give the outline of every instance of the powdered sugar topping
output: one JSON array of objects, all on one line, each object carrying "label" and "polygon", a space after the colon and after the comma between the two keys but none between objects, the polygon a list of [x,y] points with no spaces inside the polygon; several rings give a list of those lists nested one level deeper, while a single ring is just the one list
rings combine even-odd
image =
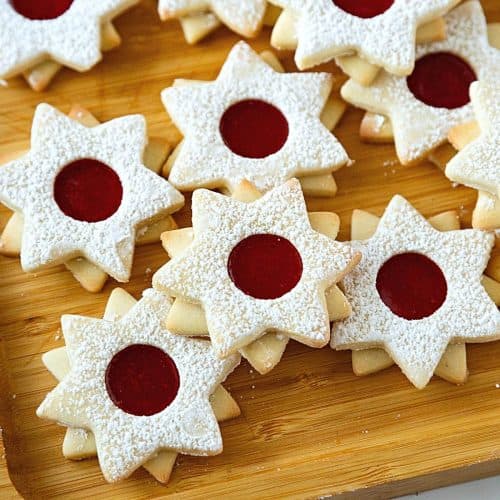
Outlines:
[{"label": "powdered sugar topping", "polygon": [[[446,141],[449,130],[456,125],[469,121],[474,117],[471,103],[456,109],[432,107],[418,100],[409,89],[406,78],[394,76],[384,72],[378,76],[371,86],[365,87],[351,79],[343,87],[341,92],[344,99],[357,106],[376,113],[381,113],[389,116],[393,126],[396,149],[400,161],[405,164],[421,159],[433,149]],[[488,42],[486,21],[480,3],[475,0],[471,0],[461,5],[445,16],[448,38],[444,41],[417,45],[417,59],[430,53],[447,52],[457,55],[471,66],[479,81],[498,81],[500,77],[500,50],[491,47]]]},{"label": "powdered sugar topping", "polygon": [[486,191],[499,197],[500,180],[500,82],[496,81],[490,81],[474,82],[471,86],[471,98],[476,117],[480,125],[481,131],[480,137],[468,145],[449,162],[446,169],[446,175],[451,179],[477,189]]},{"label": "powdered sugar topping", "polygon": [[[348,157],[344,149],[337,140],[320,121],[320,116],[332,87],[332,77],[325,73],[293,74],[282,74],[275,71],[268,65],[243,41],[233,47],[218,77],[214,82],[167,88],[162,93],[162,100],[168,112],[185,137],[183,144],[172,168],[169,181],[180,189],[193,189],[199,187],[227,187],[231,189],[245,179],[251,181],[260,191],[266,191],[281,184],[292,177],[331,172],[346,164]],[[282,112],[288,122],[289,132],[287,141],[278,152],[261,159],[246,158],[233,153],[225,144],[221,135],[219,123],[224,111],[232,105],[245,99],[258,99],[274,105]]]},{"label": "powdered sugar topping", "polygon": [[[193,219],[194,241],[185,252],[169,262],[153,276],[153,286],[170,294],[202,305],[206,316],[211,340],[218,355],[225,356],[249,344],[270,330],[276,330],[298,341],[319,348],[329,341],[329,323],[324,296],[325,290],[340,280],[345,273],[355,264],[359,256],[347,245],[337,242],[312,230],[298,180],[291,180],[252,203],[245,203],[205,190],[197,190],[193,196]],[[294,245],[302,260],[302,275],[296,286],[283,296],[272,300],[254,299],[235,286],[229,275],[227,265],[230,252],[240,241],[253,234],[272,234],[285,238]]]},{"label": "powdered sugar topping", "polygon": [[[410,380],[419,388],[427,384],[448,344],[452,342],[484,342],[500,338],[500,312],[480,283],[481,277],[488,261],[494,238],[492,234],[476,230],[466,230],[442,232],[435,230],[402,196],[396,196],[390,202],[373,237],[366,241],[352,242],[354,248],[362,252],[363,257],[359,266],[345,278],[344,283],[346,299],[352,304],[353,313],[348,319],[335,325],[332,334],[332,347],[339,349],[360,349],[383,346]],[[447,282],[447,297],[441,307],[428,317],[418,320],[407,320],[394,314],[382,301],[376,288],[376,280],[379,269],[392,256],[406,252],[417,252],[426,256],[439,266]]]},{"label": "powdered sugar topping", "polygon": [[[170,300],[160,292],[147,290],[141,300],[121,320],[114,322],[77,316],[63,316],[62,323],[71,370],[61,383],[47,396],[37,411],[38,416],[58,421],[67,426],[87,429],[94,432],[101,470],[108,481],[115,481],[126,477],[162,449],[170,449],[181,453],[199,455],[212,455],[221,452],[222,444],[219,428],[209,402],[209,396],[213,391],[238,364],[240,359],[236,354],[223,361],[218,360],[209,342],[172,335],[161,326],[170,308]],[[105,385],[105,374],[108,364],[116,353],[132,344],[148,344],[160,348],[174,360],[181,380],[178,394],[172,404],[159,413],[148,417],[135,416],[121,411],[109,398]]]},{"label": "powdered sugar topping", "polygon": [[410,73],[413,67],[415,55],[415,33],[417,27],[442,15],[458,3],[458,0],[437,0],[420,2],[412,0],[395,0],[390,8],[381,14],[369,19],[361,18],[347,13],[330,0],[270,0],[270,2],[293,12],[297,18],[298,45],[295,57],[298,68],[305,69],[330,60],[337,56],[356,53],[371,63],[384,68],[389,72],[402,75]]},{"label": "powdered sugar topping", "polygon": [[[142,165],[142,156],[147,141],[145,119],[140,115],[132,115],[117,119],[92,128],[88,128],[74,121],[47,104],[40,104],[36,110],[32,127],[31,150],[26,155],[3,166],[0,170],[0,201],[13,210],[22,212],[24,217],[24,228],[22,241],[21,260],[24,271],[34,271],[44,266],[58,264],[79,256],[86,258],[119,281],[128,281],[134,253],[136,227],[150,219],[171,213],[183,205],[183,197],[169,183]],[[54,198],[54,179],[67,164],[83,158],[96,159],[111,167],[119,177],[123,190],[122,201],[117,211],[107,219],[93,223],[76,220],[64,214],[58,206]]]},{"label": "powdered sugar topping", "polygon": [[104,21],[108,21],[139,1],[137,0],[74,0],[68,10],[59,17],[49,20],[31,20],[17,13],[9,0],[0,0],[0,78],[9,78],[16,75],[49,57],[61,64],[69,67],[78,71],[84,71],[89,69],[101,59],[101,26]]}]

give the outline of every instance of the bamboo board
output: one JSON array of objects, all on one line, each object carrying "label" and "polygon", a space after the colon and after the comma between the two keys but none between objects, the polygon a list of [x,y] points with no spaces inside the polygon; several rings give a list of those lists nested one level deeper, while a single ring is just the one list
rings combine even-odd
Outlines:
[{"label": "bamboo board", "polygon": [[[26,498],[151,498],[172,495],[188,498],[227,497],[261,498],[310,497],[334,494],[357,497],[395,495],[500,473],[500,382],[500,342],[468,346],[470,378],[465,386],[455,387],[435,377],[424,391],[417,391],[395,367],[370,377],[358,378],[352,374],[349,353],[309,349],[291,341],[282,362],[268,376],[259,376],[243,363],[225,383],[242,408],[242,417],[222,424],[225,453],[213,458],[180,457],[168,486],[157,485],[142,469],[117,486],[104,483],[95,459],[77,463],[62,458],[61,447],[64,429],[36,418],[34,410],[56,382],[41,364],[41,354],[62,344],[58,322],[62,313],[101,316],[108,295],[116,284],[110,281],[99,295],[87,294],[61,266],[32,275],[22,273],[17,260],[0,257],[0,424],[3,430],[6,453],[0,449],[0,498],[15,498],[19,493]],[[185,45],[177,23],[161,24],[157,18],[155,0],[148,0],[116,21],[123,38],[123,46],[105,56],[104,62],[87,74],[77,75],[68,70],[62,71],[46,94],[34,94],[20,79],[0,91],[0,154],[27,148],[34,107],[43,100],[67,112],[74,103],[82,104],[103,121],[134,111],[146,115],[150,133],[176,143],[180,137],[162,108],[158,93],[176,77],[213,80],[237,36],[223,29],[195,48]],[[337,211],[342,220],[340,239],[348,238],[351,210],[361,208],[380,215],[393,194],[403,194],[426,216],[450,209],[460,209],[463,225],[469,224],[476,193],[463,187],[453,188],[439,170],[428,163],[406,169],[396,164],[393,146],[370,146],[359,142],[358,129],[362,112],[350,108],[335,133],[357,163],[336,173],[340,193],[332,200],[308,199],[309,209]],[[138,248],[131,282],[124,287],[137,298],[151,284],[151,273],[167,260],[160,244]],[[497,0],[483,0],[489,22],[500,21],[500,5]],[[269,30],[251,43],[258,51],[268,48]],[[188,207],[175,217],[180,226],[190,225]],[[294,69],[290,53],[281,55],[287,69]],[[323,68],[336,73],[338,87],[343,79],[333,64]],[[0,209],[0,228],[6,223],[8,211]]]}]

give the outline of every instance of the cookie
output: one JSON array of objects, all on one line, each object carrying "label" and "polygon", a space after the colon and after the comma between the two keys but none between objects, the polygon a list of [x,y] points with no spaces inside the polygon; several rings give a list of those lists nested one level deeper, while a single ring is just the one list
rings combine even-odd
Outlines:
[{"label": "cookie", "polygon": [[92,128],[79,124],[48,105],[42,104],[36,108],[32,131],[31,150],[19,159],[9,162],[0,169],[0,200],[11,209],[22,213],[24,218],[21,255],[21,263],[24,271],[34,271],[43,267],[71,261],[76,258],[83,257],[119,281],[127,281],[130,274],[137,232],[146,224],[154,223],[183,205],[183,196],[166,182],[142,165],[143,152],[147,142],[145,120],[139,115],[123,117]]},{"label": "cookie", "polygon": [[[329,61],[336,57],[356,54],[372,65],[384,68],[387,72],[399,75],[406,75],[412,72],[415,59],[415,39],[417,27],[441,16],[457,4],[459,0],[436,0],[432,2],[413,2],[406,0],[399,0],[379,2],[359,2],[346,0],[271,0],[271,3],[284,9],[294,17],[297,43],[295,59],[298,68],[305,69]],[[279,29],[278,22],[275,29]]]},{"label": "cookie", "polygon": [[[108,277],[106,273],[84,258],[80,257],[64,263],[84,289],[93,293],[99,292],[103,287]],[[24,221],[22,214],[14,212],[0,236],[0,254],[12,257],[19,257],[21,252]],[[138,229],[136,240],[137,246],[158,242],[161,234],[165,231],[175,229],[177,225],[171,215]],[[144,165],[156,173],[160,171],[169,151],[169,147],[164,141],[150,137],[143,156]],[[76,104],[67,115],[83,125],[90,127],[99,125],[99,121],[89,112]],[[25,152],[19,152],[0,157],[0,164],[21,157]]]},{"label": "cookie", "polygon": [[180,190],[192,190],[200,187],[233,189],[244,179],[250,181],[261,191],[267,191],[294,177],[322,177],[345,165],[349,160],[345,150],[322,122],[321,117],[329,126],[334,126],[343,112],[343,105],[336,100],[328,100],[332,89],[332,76],[324,73],[298,74],[284,74],[274,69],[246,44],[240,41],[231,51],[217,79],[213,82],[189,82],[177,80],[172,87],[162,91],[162,100],[172,119],[185,137],[168,163],[169,181]]},{"label": "cookie", "polygon": [[[461,151],[447,164],[445,172],[447,177],[451,180],[498,197],[500,193],[500,85],[499,81],[482,81],[472,83],[470,90],[471,99],[480,132],[479,136],[467,145],[466,141],[474,137],[476,130],[474,126],[469,126],[459,134],[461,139],[457,145]],[[455,138],[458,133],[455,129]]]},{"label": "cookie", "polygon": [[101,60],[102,52],[116,42],[115,33],[109,22],[115,17],[136,4],[139,0],[105,0],[97,3],[87,0],[67,0],[60,2],[40,2],[0,0],[0,24],[2,28],[0,35],[0,79],[8,79],[25,72],[29,83],[38,90],[43,89],[63,65],[80,72],[89,70]]},{"label": "cookie", "polygon": [[[271,45],[276,48],[282,50],[296,50],[298,42],[296,25],[297,21],[295,15],[289,10],[284,10],[276,21],[272,32],[271,41]],[[373,81],[380,71],[380,67],[374,65],[357,55],[336,56],[335,62],[345,73],[359,83],[365,85],[369,85]],[[428,22],[418,27],[415,34],[416,43],[427,43],[433,41],[444,40],[446,37],[446,25],[442,17]]]},{"label": "cookie", "polygon": [[381,73],[369,88],[359,84],[350,79],[341,89],[342,97],[352,104],[372,112],[388,116],[392,124],[397,154],[401,163],[408,164],[417,162],[428,156],[431,151],[446,141],[448,132],[453,126],[469,121],[474,117],[469,96],[469,85],[476,80],[483,81],[494,80],[500,78],[500,51],[488,44],[486,21],[480,3],[475,0],[471,0],[462,4],[445,16],[448,36],[445,41],[421,45],[417,47],[417,61],[413,73],[406,78],[395,76],[385,72]]},{"label": "cookie", "polygon": [[250,204],[205,190],[197,190],[193,195],[193,242],[186,250],[162,267],[153,277],[154,287],[192,304],[200,304],[203,308],[210,337],[218,356],[225,357],[247,346],[272,330],[278,331],[281,337],[294,339],[312,347],[323,347],[329,340],[329,317],[326,304],[325,291],[339,281],[358,261],[359,255],[346,246],[314,231],[311,226],[298,180],[291,180]]},{"label": "cookie", "polygon": [[[452,383],[461,384],[465,382],[468,376],[466,350],[464,344],[449,344],[434,372],[438,376]],[[352,363],[354,374],[361,376],[378,372],[393,365],[393,359],[382,349],[352,350]],[[365,240],[371,238],[377,230],[380,219],[374,215],[361,210],[355,210],[352,215],[351,226],[351,240]],[[429,218],[428,222],[436,229],[440,231],[460,230],[460,224],[458,213],[454,211],[448,211]],[[488,294],[498,307],[500,303],[500,284],[487,276],[483,276],[481,282]]]},{"label": "cookie", "polygon": [[[208,398],[240,362],[240,355],[233,355],[224,360],[218,360],[209,342],[173,335],[163,328],[162,323],[170,307],[168,297],[157,291],[147,290],[140,301],[118,322],[66,315],[61,320],[71,369],[54,390],[48,394],[37,410],[37,415],[73,428],[81,428],[92,431],[101,469],[106,480],[112,483],[125,478],[164,450],[204,456],[217,454],[222,451],[222,441],[218,424]],[[123,376],[133,373],[136,383],[130,384],[130,378]]]},{"label": "cookie", "polygon": [[[264,374],[269,372],[279,363],[288,343],[289,339],[287,335],[279,333],[269,333],[239,351],[259,373]],[[197,304],[193,304],[177,298],[174,301],[167,320],[167,327],[174,333],[185,335],[203,335],[208,336],[208,327],[203,309]],[[162,243],[170,258],[172,259],[182,254],[193,241],[194,234],[192,228],[184,228],[179,230],[167,231],[162,236]],[[330,321],[336,321],[348,317],[351,311],[350,307],[340,289],[335,285],[326,290],[327,307]],[[336,214],[329,212],[309,212],[308,215],[311,226],[314,230],[336,240],[340,222]],[[235,199],[247,203],[254,202],[263,196],[253,185],[244,180],[231,196]]]},{"label": "cookie", "polygon": [[417,388],[423,388],[429,382],[449,344],[472,342],[486,342],[500,338],[500,313],[480,281],[489,259],[494,240],[494,235],[477,230],[438,231],[401,196],[395,196],[389,204],[372,237],[363,241],[352,241],[352,247],[362,253],[361,264],[343,280],[344,293],[352,308],[352,316],[334,325],[331,346],[336,349],[354,349],[383,348]]},{"label": "cookie", "polygon": [[158,10],[161,20],[180,18],[186,39],[190,43],[195,43],[218,27],[222,23],[240,35],[246,37],[253,37],[258,34],[264,22],[267,4],[267,0],[246,0],[242,2],[238,0],[201,0],[197,1],[187,0],[159,0]]},{"label": "cookie", "polygon": [[[63,454],[67,459],[78,460],[94,457],[98,454],[93,433],[84,429],[67,428],[63,444]],[[210,402],[216,418],[220,422],[239,416],[240,410],[237,404],[231,396],[220,384],[210,396]],[[115,288],[110,295],[103,318],[109,321],[119,321],[136,303],[134,298],[121,288]],[[165,450],[160,452],[153,458],[142,465],[147,470],[160,482],[164,483],[168,482],[177,457],[175,452]],[[65,346],[48,352],[43,355],[42,359],[46,367],[60,383],[70,372],[70,364]]]}]

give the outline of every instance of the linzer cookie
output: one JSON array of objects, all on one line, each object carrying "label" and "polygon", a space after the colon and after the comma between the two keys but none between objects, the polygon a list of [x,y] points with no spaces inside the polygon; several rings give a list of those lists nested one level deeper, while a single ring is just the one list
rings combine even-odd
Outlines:
[{"label": "linzer cookie", "polygon": [[[462,384],[466,382],[468,376],[467,359],[465,344],[449,344],[434,372],[438,376],[454,384]],[[368,375],[380,371],[393,365],[393,359],[382,349],[352,350],[352,365],[355,375]],[[375,234],[380,220],[377,216],[362,210],[355,210],[352,215],[351,224],[351,240],[367,240]],[[460,220],[457,211],[447,211],[431,217],[427,220],[434,229],[441,231],[455,231],[460,229]],[[488,294],[498,307],[500,304],[500,283],[487,276],[483,276],[481,282]]]},{"label": "linzer cookie", "polygon": [[[500,85],[499,80],[488,82],[476,82],[471,85],[470,94],[475,113],[477,124],[469,124],[460,131],[456,130],[451,138],[461,151],[447,164],[446,174],[451,180],[488,193],[498,199],[500,186]],[[474,138],[477,133],[477,125],[479,125],[479,136],[465,145],[461,141],[457,141],[458,137],[464,138],[463,142],[467,143],[470,139],[466,137],[471,130],[470,137]]]},{"label": "linzer cookie", "polygon": [[161,325],[171,306],[168,297],[154,290],[147,290],[141,300],[131,308],[134,299],[125,297],[111,306],[120,313],[127,311],[119,320],[109,321],[77,316],[62,316],[62,328],[66,343],[65,350],[58,349],[45,356],[45,361],[61,381],[54,390],[50,392],[37,410],[37,415],[57,422],[68,427],[65,443],[66,454],[74,453],[72,458],[83,458],[97,454],[102,472],[107,481],[114,482],[125,478],[142,465],[163,483],[168,479],[177,452],[194,455],[213,455],[222,452],[222,438],[210,397],[222,390],[216,398],[221,406],[227,406],[226,401],[232,401],[232,408],[238,407],[220,385],[239,363],[240,355],[234,355],[224,360],[218,360],[209,342],[172,335]]},{"label": "linzer cookie", "polygon": [[437,0],[430,2],[412,2],[405,0],[381,0],[375,1],[341,0],[269,0],[273,4],[286,9],[274,27],[276,32],[293,30],[292,43],[285,47],[279,42],[277,33],[273,33],[273,45],[279,48],[296,48],[295,59],[298,67],[303,70],[328,61],[336,57],[357,54],[368,64],[384,68],[389,72],[399,75],[409,74],[412,70],[415,58],[415,39],[417,27],[436,19],[457,4],[459,0]]},{"label": "linzer cookie", "polygon": [[421,160],[446,141],[448,133],[452,127],[469,121],[474,117],[469,95],[469,86],[474,81],[497,81],[500,77],[500,50],[489,45],[486,21],[479,2],[472,0],[459,6],[445,16],[448,36],[445,41],[418,45],[417,50],[417,59],[414,71],[406,78],[394,76],[385,72],[379,75],[370,87],[366,87],[350,80],[343,86],[341,93],[345,100],[366,110],[388,116],[392,124],[397,154],[402,164],[409,164]]},{"label": "linzer cookie", "polygon": [[[267,333],[239,351],[257,371],[262,374],[268,373],[279,363],[290,338],[283,332],[268,332]],[[176,298],[169,313],[166,325],[169,330],[175,333],[185,335],[209,335],[205,313],[200,305],[187,302],[181,298]],[[169,230],[161,235],[163,245],[172,260],[183,254],[193,242],[194,235],[192,227],[174,230]],[[335,284],[326,290],[325,297],[330,322],[346,318],[350,313],[351,309],[340,289]],[[339,229],[339,218],[336,214],[329,212],[309,212],[308,216],[312,229],[334,240],[337,236]],[[235,190],[231,196],[236,200],[247,203],[254,202],[262,197],[262,193],[247,181],[243,181]]]},{"label": "linzer cookie", "polygon": [[360,265],[343,280],[344,292],[352,307],[352,316],[334,326],[331,345],[337,349],[359,349],[382,348],[417,388],[423,388],[432,377],[449,344],[472,342],[486,342],[500,338],[500,313],[481,282],[494,241],[494,235],[477,230],[453,230],[444,232],[437,230],[401,196],[395,196],[389,204],[372,237],[364,241],[352,241],[353,248],[363,253]]},{"label": "linzer cookie", "polygon": [[281,336],[294,339],[312,347],[323,347],[330,338],[329,318],[325,295],[326,290],[336,284],[359,261],[359,255],[349,247],[313,230],[307,212],[298,180],[291,180],[251,203],[246,203],[206,190],[196,190],[193,195],[193,239],[186,251],[175,257],[153,276],[154,287],[189,303],[201,305],[205,315],[208,332],[218,356],[225,357],[249,345],[270,331],[279,331]]},{"label": "linzer cookie", "polygon": [[190,190],[200,187],[233,189],[243,180],[251,181],[260,191],[269,190],[296,176],[304,179],[325,177],[333,181],[330,173],[348,163],[348,157],[344,149],[327,128],[335,125],[344,109],[339,100],[330,98],[333,81],[331,75],[323,73],[287,74],[275,70],[246,44],[240,41],[231,51],[217,79],[213,82],[192,82],[181,80],[162,92],[162,100],[173,121],[184,135],[184,139],[168,162],[169,181],[180,190]]},{"label": "linzer cookie", "polygon": [[247,0],[243,2],[239,0],[203,0],[194,2],[190,0],[159,0],[158,9],[161,20],[179,19],[186,39],[190,43],[196,43],[223,24],[240,35],[246,37],[253,37],[257,35],[265,22],[272,22],[276,15],[273,11],[267,12],[267,0]]},{"label": "linzer cookie", "polygon": [[104,0],[99,2],[86,0],[40,0],[35,2],[28,0],[0,0],[0,79],[7,79],[23,73],[30,84],[35,90],[43,90],[63,65],[80,72],[89,70],[102,59],[102,50],[108,50],[120,44],[120,37],[112,25],[111,20],[138,2],[138,0]]},{"label": "linzer cookie", "polygon": [[[92,127],[81,125],[47,104],[40,104],[36,110],[33,123],[30,151],[0,168],[0,201],[22,216],[9,223],[22,227],[21,244],[21,265],[25,271],[35,271],[44,267],[64,263],[77,275],[88,262],[93,264],[90,273],[105,272],[120,281],[127,281],[130,275],[136,238],[146,237],[148,225],[154,225],[182,206],[184,198],[170,184],[143,165],[147,140],[145,119],[139,115],[131,115]],[[4,230],[2,237],[2,245],[9,241]],[[16,234],[10,227],[11,235]],[[154,151],[149,149],[150,157]]]}]

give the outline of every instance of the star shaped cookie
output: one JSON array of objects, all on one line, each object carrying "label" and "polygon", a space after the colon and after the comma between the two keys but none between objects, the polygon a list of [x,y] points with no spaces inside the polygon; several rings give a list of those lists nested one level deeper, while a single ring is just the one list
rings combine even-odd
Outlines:
[{"label": "star shaped cookie", "polygon": [[[62,450],[64,457],[73,460],[81,460],[97,456],[97,450],[94,435],[90,431],[73,427],[66,429]],[[218,422],[222,422],[239,416],[242,412],[236,402],[221,384],[210,396],[210,402]],[[153,457],[142,465],[155,479],[164,484],[168,482],[176,461],[177,453],[170,450],[161,450]],[[115,288],[110,295],[106,307],[103,319],[109,321],[118,321],[130,311],[138,302],[122,288]],[[60,347],[45,353],[42,357],[43,363],[59,383],[71,372],[71,365],[66,347]]]},{"label": "star shaped cookie", "polygon": [[395,196],[388,205],[373,237],[365,241],[350,242],[363,255],[360,265],[344,279],[345,294],[353,309],[352,316],[334,326],[331,344],[333,348],[354,350],[383,347],[417,388],[422,388],[428,383],[449,343],[486,342],[500,338],[500,312],[481,284],[482,274],[488,262],[494,239],[493,234],[475,230],[438,231],[401,196]]},{"label": "star shaped cookie", "polygon": [[[332,76],[324,73],[283,74],[274,70],[243,41],[233,47],[217,79],[213,82],[201,82],[168,88],[162,92],[162,100],[172,119],[185,137],[171,168],[169,179],[172,184],[181,190],[191,190],[200,187],[225,187],[231,190],[243,180],[249,180],[261,191],[268,190],[295,176],[299,177],[330,173],[348,162],[348,156],[338,141],[322,123],[320,118],[332,88]],[[249,123],[254,123],[254,134],[248,135],[244,132]]]},{"label": "star shaped cookie", "polygon": [[[37,415],[73,428],[83,428],[92,431],[103,475],[111,483],[126,477],[161,451],[166,449],[192,455],[213,455],[222,452],[222,440],[218,424],[208,398],[240,362],[239,354],[219,361],[209,342],[169,334],[161,325],[170,307],[169,298],[160,292],[147,290],[140,302],[118,321],[108,321],[68,315],[62,317],[62,326],[71,367],[70,372],[45,399],[37,410]],[[127,379],[127,374],[133,377],[134,383]]]},{"label": "star shaped cookie", "polygon": [[[414,72],[407,78],[391,75],[386,72],[381,73],[370,86],[366,87],[350,80],[342,87],[341,94],[344,99],[354,105],[372,112],[388,116],[392,123],[397,154],[402,164],[409,164],[421,160],[433,150],[445,142],[449,131],[455,125],[469,121],[473,118],[473,109],[469,102],[468,83],[475,80],[484,81],[498,81],[500,77],[500,50],[489,45],[486,21],[480,3],[475,0],[471,0],[459,6],[445,16],[448,37],[445,41],[417,45],[417,60]],[[433,74],[437,80],[431,80]],[[441,95],[436,89],[441,88]]]},{"label": "star shaped cookie", "polygon": [[446,176],[452,180],[479,190],[486,191],[494,196],[500,197],[500,84],[497,80],[489,82],[474,82],[471,86],[470,91],[471,99],[477,121],[481,131],[479,137],[463,148],[446,166]]},{"label": "star shaped cookie", "polygon": [[391,73],[402,75],[409,74],[412,70],[415,58],[415,36],[417,27],[441,16],[457,4],[459,0],[435,0],[431,2],[414,2],[410,0],[395,0],[391,2],[384,2],[380,7],[363,2],[361,6],[356,6],[356,2],[348,2],[337,0],[270,0],[270,3],[292,12],[296,19],[296,27],[298,43],[295,58],[297,66],[301,69],[306,69],[318,64],[326,62],[338,56],[350,55],[356,53],[370,63],[382,67]]},{"label": "star shaped cookie", "polygon": [[43,267],[62,263],[77,257],[84,257],[119,281],[129,280],[134,251],[137,227],[148,221],[153,222],[183,206],[183,197],[166,181],[143,166],[142,157],[147,141],[145,119],[139,115],[130,115],[90,128],[77,123],[47,104],[37,106],[33,122],[30,152],[20,158],[10,162],[0,168],[0,201],[16,212],[22,213],[24,218],[21,253],[21,263],[24,271],[34,271]]},{"label": "star shaped cookie", "polygon": [[312,347],[322,347],[328,342],[330,333],[325,291],[340,280],[358,261],[360,255],[348,246],[316,232],[311,227],[299,182],[294,179],[271,191],[253,203],[246,203],[206,190],[194,191],[192,203],[194,240],[187,250],[170,261],[153,276],[153,286],[168,294],[202,306],[204,310],[209,334],[215,350],[220,357],[228,356],[263,336],[269,330],[277,330],[289,337]]},{"label": "star shaped cookie", "polygon": [[75,0],[60,8],[55,2],[32,2],[31,10],[26,7],[27,2],[12,2],[8,0],[0,0],[0,78],[7,79],[33,67],[47,58],[78,71],[87,71],[102,59],[101,46],[101,26],[137,3],[138,0]]},{"label": "star shaped cookie", "polygon": [[158,8],[161,19],[165,20],[173,18],[183,18],[195,14],[203,14],[210,11],[214,13],[216,17],[231,29],[242,36],[249,37],[255,36],[259,31],[263,23],[267,4],[267,0],[246,0],[242,2],[241,0],[159,0]]}]

